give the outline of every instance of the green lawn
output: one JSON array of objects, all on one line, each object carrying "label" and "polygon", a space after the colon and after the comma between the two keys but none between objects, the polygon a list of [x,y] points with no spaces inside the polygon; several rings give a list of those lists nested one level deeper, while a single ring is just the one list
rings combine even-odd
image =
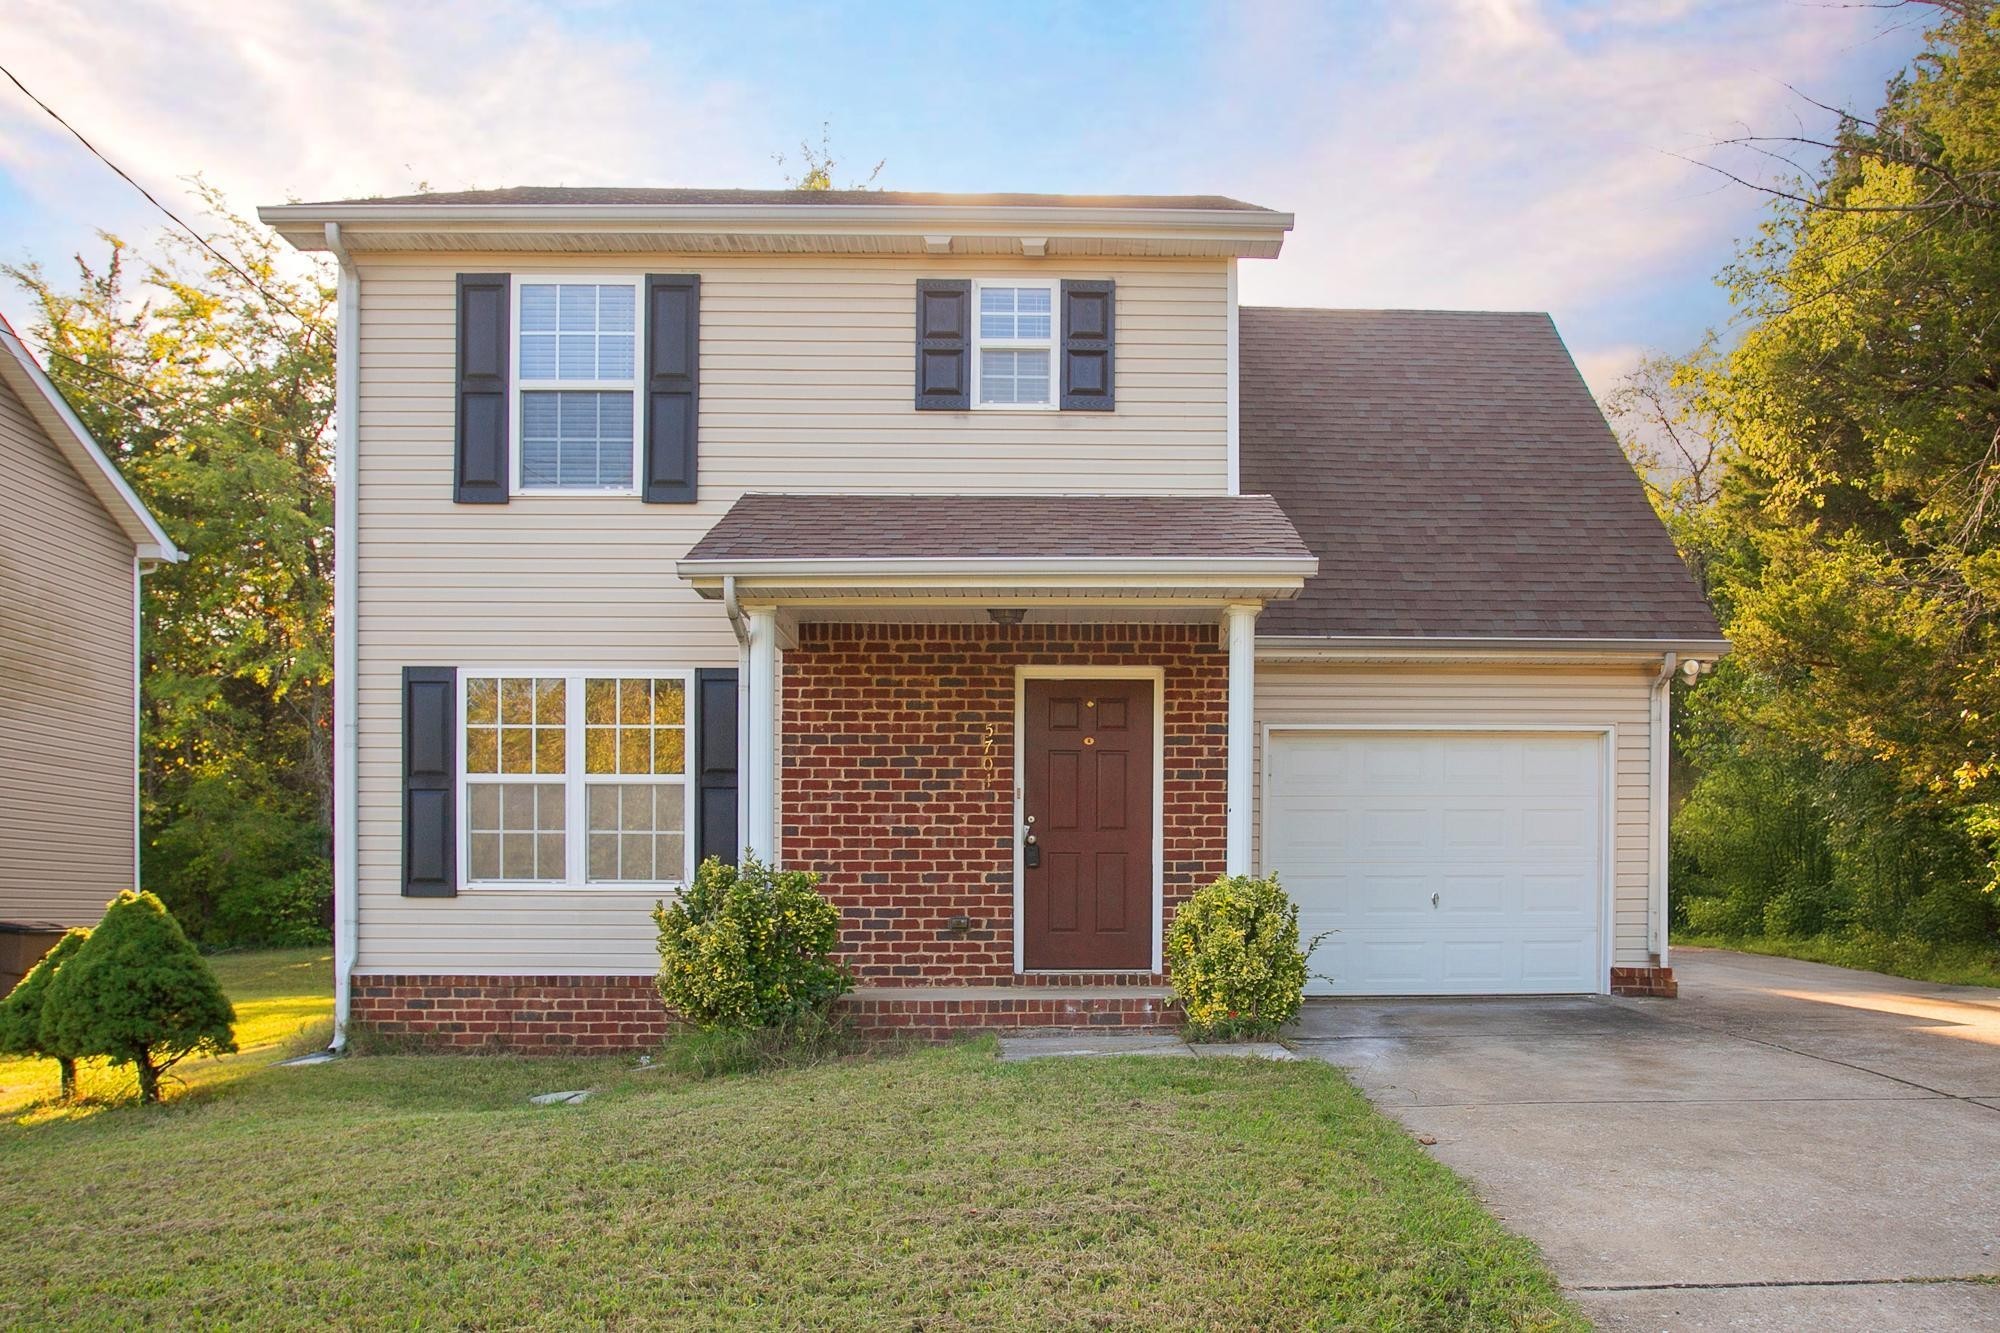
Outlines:
[{"label": "green lawn", "polygon": [[[990,1042],[857,1059],[807,1070],[699,1081],[617,1059],[379,1056],[299,1069],[268,1068],[290,1030],[324,1012],[323,968],[298,954],[224,961],[264,1051],[200,1069],[164,1108],[23,1106],[21,1074],[3,1067],[12,1109],[0,1132],[8,1184],[0,1205],[0,1324],[411,1327],[1145,1327],[1584,1328],[1529,1244],[1505,1233],[1460,1182],[1324,1064],[1147,1059],[996,1062]],[[581,1086],[599,1093],[580,1107],[530,1108],[529,1094]]]},{"label": "green lawn", "polygon": [[1676,934],[1671,941],[1677,945],[1714,948],[1792,958],[1938,983],[2000,988],[2000,952],[1987,945],[1940,945],[1873,934],[1845,937],[1827,936],[1797,939],[1769,937],[1747,938]]}]

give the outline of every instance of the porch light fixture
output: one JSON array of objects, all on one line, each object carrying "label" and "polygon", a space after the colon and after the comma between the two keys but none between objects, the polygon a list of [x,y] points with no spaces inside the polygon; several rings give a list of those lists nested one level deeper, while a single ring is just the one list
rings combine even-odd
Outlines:
[{"label": "porch light fixture", "polygon": [[988,609],[987,613],[994,624],[1004,626],[1012,626],[1022,624],[1026,609],[1022,607],[997,607]]}]

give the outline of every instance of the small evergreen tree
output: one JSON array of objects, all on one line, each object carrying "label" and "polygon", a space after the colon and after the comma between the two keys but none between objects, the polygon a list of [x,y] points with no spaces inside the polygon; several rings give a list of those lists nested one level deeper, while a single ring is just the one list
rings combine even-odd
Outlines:
[{"label": "small evergreen tree", "polygon": [[144,1102],[158,1102],[160,1076],[186,1056],[234,1052],[237,1048],[233,1035],[234,1011],[213,974],[156,895],[127,890],[113,901],[96,929],[55,974],[43,1006],[41,1037],[44,1047],[108,1057],[115,1063],[135,1065]]},{"label": "small evergreen tree", "polygon": [[41,1034],[45,998],[58,968],[75,953],[92,932],[81,927],[67,932],[22,979],[0,1005],[0,1053],[55,1058],[60,1068],[60,1094],[66,1101],[74,1096],[76,1084],[76,1053],[64,1047],[45,1042]]}]

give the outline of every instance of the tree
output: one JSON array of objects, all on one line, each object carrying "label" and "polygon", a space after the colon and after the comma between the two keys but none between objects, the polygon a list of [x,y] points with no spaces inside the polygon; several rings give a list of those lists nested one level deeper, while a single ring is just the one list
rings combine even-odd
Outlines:
[{"label": "tree", "polygon": [[[798,177],[787,175],[785,181],[788,188],[809,191],[834,190],[833,171],[838,164],[832,153],[830,137],[830,122],[823,122],[818,149],[803,138],[798,146],[804,170]],[[850,190],[864,190],[872,188],[886,165],[886,158],[877,161],[866,177],[843,188]],[[772,155],[774,162],[781,166],[786,165],[787,157],[781,153]]]},{"label": "tree", "polygon": [[57,971],[91,935],[89,929],[77,928],[66,932],[46,955],[28,972],[0,1005],[0,1053],[55,1058],[60,1069],[60,1094],[65,1101],[75,1096],[77,1052],[42,1038],[45,998]]},{"label": "tree", "polygon": [[144,580],[141,802],[149,880],[195,933],[204,933],[223,895],[270,884],[328,857],[331,820],[331,677],[333,286],[323,267],[284,255],[274,234],[228,211],[214,192],[202,187],[218,225],[210,249],[186,237],[165,239],[159,260],[139,261],[125,243],[107,234],[102,264],[76,259],[76,281],[62,287],[35,264],[4,268],[36,304],[33,335],[50,375],[189,559]]},{"label": "tree", "polygon": [[[1991,931],[1992,913],[1967,886],[1978,859],[2000,866],[2000,358],[2000,7],[1982,3],[1947,5],[1912,73],[1891,82],[1876,118],[1847,116],[1825,144],[1826,159],[1796,184],[1772,191],[1768,220],[1724,275],[1744,331],[1727,356],[1698,355],[1672,370],[1667,383],[1694,392],[1691,408],[1721,442],[1713,489],[1676,535],[1698,534],[1693,559],[1707,576],[1736,653],[1689,698],[1690,732],[1708,769],[1690,804],[1707,830],[1722,829],[1717,813],[1780,781],[1810,809],[1827,851],[1796,859],[1800,882],[1768,920],[1843,922],[1950,938]],[[1747,845],[1740,837],[1702,836],[1707,849]],[[1710,865],[1702,872],[1725,881],[1729,867]]]},{"label": "tree", "polygon": [[113,901],[95,930],[55,972],[44,1000],[40,1038],[46,1049],[65,1049],[81,1055],[101,1055],[136,1068],[142,1101],[158,1103],[160,1077],[187,1056],[224,1054],[238,1049],[232,1032],[236,1014],[214,975],[156,895],[127,890]]}]

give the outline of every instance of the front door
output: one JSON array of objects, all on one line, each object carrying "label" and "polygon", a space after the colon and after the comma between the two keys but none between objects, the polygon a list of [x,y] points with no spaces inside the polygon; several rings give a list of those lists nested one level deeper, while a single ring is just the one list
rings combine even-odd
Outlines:
[{"label": "front door", "polygon": [[1025,969],[1150,970],[1153,952],[1154,689],[1151,681],[1104,679],[1056,680],[1032,679],[1025,682],[1023,846],[1023,954]]}]

